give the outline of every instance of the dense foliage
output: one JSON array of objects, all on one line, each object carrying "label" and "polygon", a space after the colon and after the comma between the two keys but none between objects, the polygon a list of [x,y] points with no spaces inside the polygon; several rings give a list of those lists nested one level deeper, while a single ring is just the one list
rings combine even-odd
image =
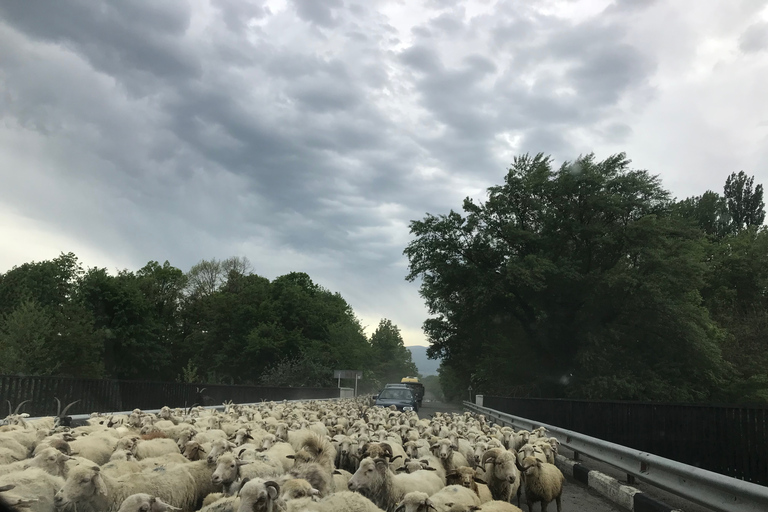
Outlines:
[{"label": "dense foliage", "polygon": [[655,175],[632,169],[623,153],[598,162],[592,154],[555,168],[549,158],[541,154],[516,157],[502,185],[490,187],[485,203],[465,199],[462,213],[454,211],[410,223],[414,238],[405,251],[410,263],[408,280],[421,279],[421,292],[432,316],[423,325],[431,343],[430,355],[444,358],[439,374],[447,397],[463,398],[471,384],[476,393],[642,400],[693,401],[765,401],[768,397],[768,232],[761,226],[764,218],[763,188],[742,172],[728,177],[722,196],[711,191],[676,203]]},{"label": "dense foliage", "polygon": [[[168,263],[151,262],[136,272],[123,270],[114,275],[102,268],[83,269],[74,254],[63,254],[54,260],[25,263],[0,276],[0,374],[54,375],[240,384],[251,383],[278,386],[334,386],[333,369],[363,370],[367,387],[374,388],[381,382],[416,372],[396,325],[385,318],[368,340],[350,305],[340,296],[314,283],[307,274],[295,272],[270,280],[253,273],[247,259],[203,260],[186,273]],[[341,383],[354,386],[354,380]]]}]

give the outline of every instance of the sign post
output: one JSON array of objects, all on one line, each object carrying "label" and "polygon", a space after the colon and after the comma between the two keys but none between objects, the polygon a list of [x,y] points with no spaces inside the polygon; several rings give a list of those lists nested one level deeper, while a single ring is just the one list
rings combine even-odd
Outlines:
[{"label": "sign post", "polygon": [[358,384],[358,380],[362,378],[362,371],[356,370],[334,370],[334,378],[337,378],[337,385],[340,389],[340,379],[355,379],[355,397],[357,397]]}]

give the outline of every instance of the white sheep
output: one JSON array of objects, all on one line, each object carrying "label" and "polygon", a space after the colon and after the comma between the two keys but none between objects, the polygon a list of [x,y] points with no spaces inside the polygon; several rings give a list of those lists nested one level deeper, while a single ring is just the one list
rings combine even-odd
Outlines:
[{"label": "white sheep", "polygon": [[179,454],[180,450],[175,441],[167,438],[153,438],[155,439],[145,440],[139,439],[135,444],[132,451],[138,460],[161,456],[172,453]]},{"label": "white sheep", "polygon": [[178,511],[180,509],[164,502],[161,499],[151,495],[142,493],[137,493],[126,498],[121,505],[118,512],[159,512]]},{"label": "white sheep", "polygon": [[417,471],[411,474],[403,473],[395,475],[389,469],[388,461],[383,458],[374,459],[367,457],[361,461],[360,466],[347,485],[350,490],[361,493],[381,508],[390,511],[394,509],[397,504],[408,492],[421,491],[433,494],[443,487],[443,482],[435,472],[429,471]]},{"label": "white sheep", "polygon": [[506,501],[511,501],[512,496],[517,495],[519,506],[520,496],[519,492],[521,484],[520,472],[517,466],[516,455],[514,451],[509,451],[502,448],[494,448],[485,452],[481,460],[481,465],[485,470],[485,480],[495,500]]},{"label": "white sheep", "polygon": [[447,472],[461,466],[468,466],[469,464],[466,457],[463,454],[456,451],[458,447],[452,443],[450,439],[445,438],[439,440],[431,445],[431,448],[434,456],[439,458],[444,469]]},{"label": "white sheep", "polygon": [[315,501],[311,498],[302,498],[286,502],[287,512],[381,512],[380,508],[367,498],[358,493],[347,491],[342,491],[333,494],[319,501]]},{"label": "white sheep", "polygon": [[63,487],[55,496],[55,502],[58,509],[74,507],[80,512],[116,512],[127,497],[139,493],[148,493],[186,511],[191,511],[204,491],[186,468],[199,463],[195,462],[169,469],[161,468],[153,471],[134,473],[118,478],[114,478],[102,473],[99,466],[78,466],[71,471]]},{"label": "white sheep", "polygon": [[285,504],[280,498],[280,486],[274,481],[258,478],[254,478],[245,483],[239,492],[240,502],[238,512],[277,512],[285,509]]},{"label": "white sheep", "polygon": [[556,500],[557,512],[561,512],[561,497],[564,478],[562,473],[555,465],[540,461],[532,457],[526,457],[521,465],[525,478],[525,496],[529,511],[532,511],[533,503],[540,502],[542,512],[546,512],[547,506],[551,501]]},{"label": "white sheep", "polygon": [[423,492],[412,492],[405,495],[402,501],[395,510],[395,512],[430,512],[430,508],[436,512],[446,512],[456,505],[469,507],[479,505],[480,502],[476,494],[470,490],[460,485],[451,485],[443,488],[430,496]]},{"label": "white sheep", "polygon": [[19,471],[0,476],[0,487],[13,486],[14,494],[24,498],[36,498],[38,501],[29,504],[28,509],[33,512],[52,512],[54,509],[54,497],[64,484],[64,479],[60,477],[51,475],[41,469],[35,468],[31,468],[23,471]]},{"label": "white sheep", "polygon": [[226,495],[234,495],[239,488],[238,481],[247,478],[261,478],[279,475],[282,471],[282,466],[278,463],[267,458],[259,461],[242,461],[238,459],[231,453],[226,453],[218,458],[215,470],[211,476],[211,480],[212,484],[223,487]]}]

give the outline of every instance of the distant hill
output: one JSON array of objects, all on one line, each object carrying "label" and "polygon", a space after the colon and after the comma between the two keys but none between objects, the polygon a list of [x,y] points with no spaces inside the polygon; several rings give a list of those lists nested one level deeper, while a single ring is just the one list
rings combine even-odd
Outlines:
[{"label": "distant hill", "polygon": [[427,347],[415,345],[406,347],[411,351],[412,358],[418,369],[419,373],[423,376],[434,375],[438,375],[438,368],[440,364],[440,360],[427,359]]}]

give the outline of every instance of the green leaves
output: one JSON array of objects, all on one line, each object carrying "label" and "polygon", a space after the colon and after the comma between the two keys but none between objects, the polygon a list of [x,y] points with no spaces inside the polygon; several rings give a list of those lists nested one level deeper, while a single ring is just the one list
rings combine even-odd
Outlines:
[{"label": "green leaves", "polygon": [[[536,388],[538,393],[609,398],[667,399],[671,397],[702,398],[714,392],[722,374],[718,341],[721,335],[701,303],[699,292],[704,284],[706,243],[699,232],[671,213],[671,198],[655,175],[631,169],[624,153],[598,161],[591,154],[553,169],[551,159],[540,154],[516,157],[502,185],[489,188],[486,202],[463,201],[464,214],[430,215],[410,225],[414,239],[404,251],[410,262],[408,280],[422,279],[420,291],[434,317],[423,325],[432,343],[430,354],[445,356],[443,373],[463,381],[459,386],[498,392]],[[687,361],[697,361],[699,373],[688,371]]]}]

